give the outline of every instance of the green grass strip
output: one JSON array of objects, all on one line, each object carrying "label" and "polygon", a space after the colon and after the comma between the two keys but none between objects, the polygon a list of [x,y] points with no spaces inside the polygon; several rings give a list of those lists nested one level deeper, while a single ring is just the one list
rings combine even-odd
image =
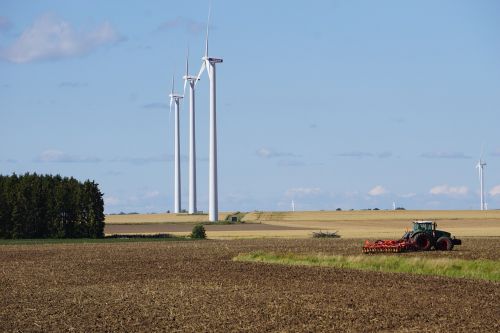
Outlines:
[{"label": "green grass strip", "polygon": [[440,258],[407,257],[399,256],[371,255],[346,256],[338,255],[308,254],[297,254],[291,253],[281,254],[270,252],[257,251],[251,253],[238,255],[233,260],[237,261],[254,262],[259,262],[286,265],[319,266],[385,272],[405,273],[427,275],[435,275],[456,278],[462,278],[479,279],[493,281],[500,281],[500,261],[482,259],[478,260],[471,260]]}]

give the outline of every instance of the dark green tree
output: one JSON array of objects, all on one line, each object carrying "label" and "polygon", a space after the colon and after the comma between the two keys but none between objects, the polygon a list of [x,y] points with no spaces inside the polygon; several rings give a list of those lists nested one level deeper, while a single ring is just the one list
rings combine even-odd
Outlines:
[{"label": "dark green tree", "polygon": [[82,237],[91,237],[95,238],[104,236],[104,204],[102,195],[96,183],[89,181],[82,183],[74,178],[47,175],[27,174],[20,176],[15,175],[9,176],[0,175],[0,238],[7,238]]}]

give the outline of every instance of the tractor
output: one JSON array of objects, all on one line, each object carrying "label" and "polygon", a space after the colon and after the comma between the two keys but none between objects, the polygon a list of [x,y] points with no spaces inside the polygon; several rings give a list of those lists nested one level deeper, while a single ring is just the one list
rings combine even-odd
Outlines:
[{"label": "tractor", "polygon": [[448,251],[452,250],[455,245],[461,245],[461,240],[454,237],[452,238],[449,232],[438,230],[436,222],[432,221],[413,221],[413,230],[406,232],[400,240],[378,240],[374,242],[365,241],[363,248],[363,253],[388,252],[400,252],[420,250],[421,251],[427,251],[433,248],[437,250]]},{"label": "tractor", "polygon": [[454,245],[461,245],[461,239],[451,238],[451,233],[437,229],[437,223],[433,221],[413,221],[413,230],[405,233],[401,239],[412,240],[419,251],[420,250],[427,251],[434,247],[437,250],[449,251],[453,249]]}]

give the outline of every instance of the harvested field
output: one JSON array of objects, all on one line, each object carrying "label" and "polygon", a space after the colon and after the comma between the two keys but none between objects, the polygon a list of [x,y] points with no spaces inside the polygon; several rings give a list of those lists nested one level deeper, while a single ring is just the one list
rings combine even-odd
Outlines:
[{"label": "harvested field", "polygon": [[[275,221],[268,221],[260,223],[251,223],[220,225],[205,225],[208,237],[224,239],[241,238],[311,238],[314,231],[337,231],[340,237],[373,239],[377,238],[388,239],[397,239],[401,237],[405,230],[411,228],[411,220],[403,221]],[[442,229],[450,232],[457,237],[473,237],[500,236],[500,220],[477,221],[453,220],[438,220],[438,229]],[[105,234],[111,234],[144,233],[144,234],[164,232],[182,235],[188,235],[196,223],[145,223],[141,224],[105,224]]]},{"label": "harvested field", "polygon": [[[199,214],[191,215],[187,214],[163,213],[160,214],[134,214],[112,215],[106,215],[105,220],[106,224],[131,224],[154,223],[193,223],[208,222],[208,214]],[[230,213],[219,213],[219,219],[224,221]]]},{"label": "harvested field", "polygon": [[244,220],[250,222],[283,221],[373,221],[412,220],[416,219],[425,220],[476,220],[480,221],[491,220],[500,220],[500,210],[488,210],[484,211],[474,210],[436,210],[432,211],[420,210],[356,210],[354,211],[308,211],[286,212],[252,212],[245,215]]},{"label": "harvested field", "polygon": [[[396,239],[402,236],[405,230],[411,227],[411,221],[415,219],[425,219],[436,220],[439,228],[450,232],[458,237],[478,237],[493,236],[500,237],[500,211],[339,211],[316,211],[312,212],[255,212],[243,214],[244,225],[256,224],[256,227],[243,227],[239,224],[232,225],[222,229],[207,230],[208,237],[222,239],[245,238],[306,238],[311,237],[313,231],[337,231],[342,237],[351,238],[369,238]],[[134,225],[133,231],[123,231],[130,233],[172,232],[181,235],[187,235],[195,223],[204,222],[208,219],[207,215],[167,214],[153,214],[145,215],[136,214],[132,215],[114,215],[106,217],[106,234],[118,233],[114,230],[128,230],[123,225]],[[221,213],[221,219],[225,218],[229,213]],[[269,224],[277,227],[274,229],[268,228]],[[162,225],[155,228],[155,224]]]},{"label": "harvested field", "polygon": [[[498,317],[500,310],[500,284],[495,282],[404,274],[378,273],[320,267],[286,266],[235,262],[231,259],[238,254],[259,250],[281,252],[341,254],[360,254],[360,240],[325,239],[265,240],[250,240],[181,242],[21,245],[0,245],[0,331],[142,331],[196,332],[211,331],[235,331],[242,332],[287,331],[416,332],[498,332],[500,328]],[[498,238],[464,239],[464,245],[451,252],[408,253],[403,255],[416,256],[500,260],[500,243]]]},{"label": "harvested field", "polygon": [[[242,214],[245,222],[261,223],[282,221],[311,221],[323,222],[346,221],[410,221],[414,219],[449,220],[457,220],[478,221],[495,220],[500,221],[500,210],[479,211],[477,210],[446,210],[432,211],[410,210],[381,210],[377,211],[373,210],[357,210],[355,211],[307,211],[285,212],[251,212]],[[208,221],[208,214],[202,214],[190,215],[188,214],[161,213],[157,214],[138,214],[106,215],[106,224],[129,224],[152,223],[196,223]],[[220,220],[225,220],[227,216],[236,212],[222,212],[218,214]]]}]

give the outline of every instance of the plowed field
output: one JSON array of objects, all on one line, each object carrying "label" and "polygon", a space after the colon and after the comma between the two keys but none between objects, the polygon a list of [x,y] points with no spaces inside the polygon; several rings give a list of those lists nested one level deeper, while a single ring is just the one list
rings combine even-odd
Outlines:
[{"label": "plowed field", "polygon": [[[270,251],[319,252],[331,254],[359,254],[360,240],[329,239],[273,240],[256,240],[167,242],[37,245],[0,245],[0,331],[14,332],[101,331],[145,332],[150,331],[177,332],[335,332],[500,332],[500,284],[495,282],[402,274],[379,273],[316,267],[295,267],[235,262],[231,259],[239,253],[261,250]],[[496,238],[470,238],[454,251],[408,254],[472,259],[500,259],[500,240]]]}]

